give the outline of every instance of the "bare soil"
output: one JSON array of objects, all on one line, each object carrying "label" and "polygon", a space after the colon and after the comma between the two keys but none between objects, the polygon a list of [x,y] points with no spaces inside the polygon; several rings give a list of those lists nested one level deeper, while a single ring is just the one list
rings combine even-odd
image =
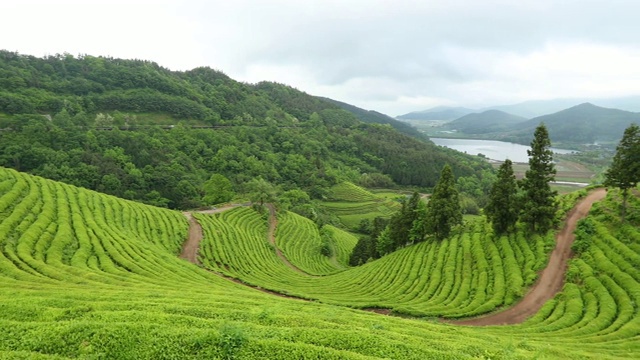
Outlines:
[{"label": "bare soil", "polygon": [[563,228],[556,238],[556,246],[551,255],[548,265],[542,272],[537,282],[518,304],[503,311],[482,317],[459,321],[453,321],[452,324],[478,326],[519,324],[540,310],[545,302],[551,299],[562,289],[568,261],[572,257],[571,246],[575,238],[573,233],[579,220],[587,215],[593,203],[603,199],[606,195],[606,189],[597,189],[589,194],[575,206],[568,215]]},{"label": "bare soil", "polygon": [[[184,212],[183,214],[188,220],[190,225],[188,237],[183,246],[182,251],[179,257],[197,265],[200,265],[198,258],[199,245],[203,237],[202,228],[190,212]],[[245,206],[243,205],[229,205],[214,209],[198,211],[199,213],[208,214],[214,214],[229,210],[239,206]]]},{"label": "bare soil", "polygon": [[[198,259],[198,253],[199,245],[203,238],[203,230],[201,225],[193,216],[191,212],[184,212],[183,214],[188,220],[190,224],[188,238],[183,245],[182,252],[180,258],[184,259],[194,264],[202,266]],[[307,301],[313,301],[313,300],[285,294],[270,290],[261,287],[246,283],[238,279],[206,269],[209,272],[235,283],[250,287],[256,290],[276,296],[293,299]],[[277,219],[275,215],[275,209],[272,205],[268,205],[270,211],[269,228],[268,237],[276,249],[276,251],[283,261],[295,270],[302,272],[301,270],[290,264],[275,245],[275,232],[277,225]],[[214,214],[229,210],[239,206],[249,206],[245,204],[234,204],[214,209],[198,211],[199,213],[208,214]]]},{"label": "bare soil", "polygon": [[[518,304],[505,310],[485,316],[471,319],[448,322],[457,325],[480,326],[516,324],[521,323],[534,314],[542,307],[545,302],[551,299],[562,289],[568,261],[572,257],[571,246],[575,238],[573,233],[579,220],[587,215],[593,203],[603,199],[606,195],[606,189],[597,189],[589,194],[582,200],[569,212],[563,228],[556,238],[556,246],[551,255],[548,265],[542,272],[537,282]],[[188,212],[184,214],[190,222],[189,237],[185,243],[180,257],[200,266],[197,256],[199,245],[203,237],[202,227],[192,215]],[[283,262],[296,271],[306,275],[309,275],[293,265],[284,256],[275,244],[275,232],[277,228],[277,220],[274,206],[269,203],[268,207],[270,212],[268,238],[273,245],[278,256]],[[247,286],[272,295],[288,298],[309,301],[314,300],[287,295],[242,282],[243,281],[211,271],[209,271],[230,281]],[[365,308],[361,310],[384,315],[391,315],[391,309],[375,308]],[[204,213],[215,213],[224,211],[241,205],[232,205],[217,209],[202,211]]]}]

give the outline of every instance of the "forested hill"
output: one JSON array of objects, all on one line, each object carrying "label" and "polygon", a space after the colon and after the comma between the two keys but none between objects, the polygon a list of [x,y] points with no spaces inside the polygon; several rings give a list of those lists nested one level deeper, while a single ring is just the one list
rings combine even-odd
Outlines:
[{"label": "forested hill", "polygon": [[417,138],[428,138],[424,134],[420,132],[414,127],[404,122],[395,119],[387,115],[371,110],[366,110],[350,104],[327,98],[320,98],[338,106],[339,107],[352,113],[360,120],[367,123],[389,124],[395,129],[400,132]]},{"label": "forested hill", "polygon": [[253,179],[262,178],[284,190],[301,189],[313,197],[322,197],[329,186],[343,180],[387,187],[390,183],[426,187],[433,186],[444,164],[449,162],[457,176],[475,176],[487,165],[475,159],[399,133],[388,125],[364,124],[353,114],[329,102],[284,85],[273,83],[248,84],[235,81],[221,72],[203,67],[183,72],[171,71],[152,62],[88,56],[57,55],[39,58],[0,50],[0,130],[0,165],[123,197],[163,206],[182,208],[206,205],[206,182],[214,173],[227,178],[235,192],[248,192]]},{"label": "forested hill", "polygon": [[449,128],[455,129],[463,133],[475,134],[479,134],[503,131],[511,127],[515,124],[527,121],[527,119],[519,116],[514,115],[498,110],[489,110],[479,113],[474,113],[465,115],[445,125]]},{"label": "forested hill", "polygon": [[552,114],[537,117],[514,125],[511,132],[504,138],[512,141],[527,144],[531,142],[533,130],[542,122],[547,126],[552,141],[556,144],[581,144],[598,142],[616,142],[620,140],[625,129],[632,123],[640,124],[640,113],[630,112],[617,109],[604,108],[588,103],[584,103]]}]

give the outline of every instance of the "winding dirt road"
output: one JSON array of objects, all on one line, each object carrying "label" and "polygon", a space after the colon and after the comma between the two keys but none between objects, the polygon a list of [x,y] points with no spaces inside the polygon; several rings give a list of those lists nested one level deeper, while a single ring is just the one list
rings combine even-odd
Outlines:
[{"label": "winding dirt road", "polygon": [[[184,212],[183,214],[188,220],[190,225],[188,237],[183,246],[182,251],[179,257],[197,265],[201,265],[198,259],[198,254],[200,243],[203,238],[203,231],[201,226],[193,216],[191,212]],[[278,223],[276,214],[276,210],[273,204],[265,204],[269,210],[269,217],[268,240],[273,246],[277,255],[283,263],[295,271],[308,276],[313,276],[303,271],[288,261],[276,244],[275,235]],[[197,211],[198,213],[209,214],[214,214],[219,213],[241,206],[249,206],[246,204],[233,204],[224,206],[219,208],[208,210]]]},{"label": "winding dirt road", "polygon": [[[568,262],[571,256],[571,246],[575,238],[573,233],[579,220],[585,217],[594,203],[606,197],[606,189],[598,189],[590,193],[575,206],[569,213],[566,219],[564,227],[556,237],[556,246],[551,255],[548,265],[542,272],[537,282],[525,296],[514,306],[503,311],[477,318],[457,321],[446,321],[451,324],[473,326],[504,325],[521,323],[534,314],[542,307],[545,302],[553,298],[562,288],[564,284],[564,278]],[[185,243],[180,257],[200,266],[197,256],[199,245],[203,237],[202,227],[190,213],[184,213],[190,223],[189,238]],[[277,255],[283,262],[293,269],[305,275],[310,275],[297,268],[287,260],[275,244],[275,234],[277,227],[277,219],[275,215],[275,208],[269,203],[268,207],[270,212],[268,236],[269,241],[273,244]],[[279,293],[244,283],[237,279],[215,273],[227,279],[273,295],[308,301],[314,301],[311,299],[304,299]],[[371,308],[361,310],[387,315],[391,313],[391,309],[381,309]],[[222,212],[241,205],[232,205],[222,208],[205,211],[205,213],[215,213]]]},{"label": "winding dirt road", "polygon": [[459,321],[453,321],[451,324],[477,326],[520,324],[534,314],[542,307],[545,302],[551,299],[562,289],[568,262],[572,254],[571,246],[575,238],[574,231],[578,221],[587,215],[593,203],[603,199],[606,195],[606,189],[598,189],[590,193],[575,206],[569,213],[566,219],[564,227],[556,237],[556,246],[551,255],[548,265],[542,272],[537,282],[518,304],[503,311],[482,317]]},{"label": "winding dirt road", "polygon": [[[189,220],[189,230],[188,237],[184,244],[183,243],[182,251],[179,257],[197,265],[201,265],[198,259],[198,254],[200,242],[202,241],[203,235],[202,227],[200,225],[190,212],[184,212],[183,215]],[[212,214],[223,212],[239,206],[247,206],[243,205],[233,204],[214,209],[198,211],[199,213]]]}]

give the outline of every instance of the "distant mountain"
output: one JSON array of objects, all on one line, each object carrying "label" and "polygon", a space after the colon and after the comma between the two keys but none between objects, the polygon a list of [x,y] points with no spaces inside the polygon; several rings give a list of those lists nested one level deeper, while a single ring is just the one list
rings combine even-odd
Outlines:
[{"label": "distant mountain", "polygon": [[540,116],[552,114],[577,105],[588,102],[602,107],[618,109],[635,112],[640,112],[640,96],[628,96],[630,97],[610,98],[606,99],[586,98],[571,98],[544,100],[536,100],[526,101],[521,103],[509,105],[493,106],[482,109],[483,110],[498,110],[524,117],[529,119]]},{"label": "distant mountain", "polygon": [[640,112],[640,96],[629,96],[628,97],[605,99],[598,99],[590,101],[592,103],[598,106],[609,108],[619,109],[634,112]]},{"label": "distant mountain", "polygon": [[493,106],[482,109],[485,110],[498,110],[502,111],[529,119],[545,115],[552,114],[557,112],[585,102],[587,100],[581,99],[555,99],[551,100],[538,100],[526,101],[518,104]]},{"label": "distant mountain", "polygon": [[395,117],[401,120],[451,120],[456,119],[460,117],[474,112],[474,110],[462,107],[450,107],[441,106],[422,111],[412,112]]},{"label": "distant mountain", "polygon": [[447,128],[454,129],[460,132],[470,134],[484,134],[504,131],[509,129],[515,124],[527,121],[527,118],[521,117],[497,110],[489,110],[479,113],[473,113],[465,115],[445,125]]},{"label": "distant mountain", "polygon": [[551,142],[579,144],[610,141],[617,141],[621,139],[625,128],[632,123],[640,124],[640,113],[600,107],[594,105],[590,103],[585,103],[548,115],[540,116],[512,126],[512,130],[504,139],[525,144],[531,141],[535,127],[544,122],[549,131]]},{"label": "distant mountain", "polygon": [[371,110],[367,110],[342,102],[328,98],[317,97],[325,101],[333,104],[355,115],[360,120],[367,123],[389,124],[395,129],[400,132],[410,136],[422,139],[426,139],[428,137],[412,126],[404,122],[395,119],[387,115]]}]

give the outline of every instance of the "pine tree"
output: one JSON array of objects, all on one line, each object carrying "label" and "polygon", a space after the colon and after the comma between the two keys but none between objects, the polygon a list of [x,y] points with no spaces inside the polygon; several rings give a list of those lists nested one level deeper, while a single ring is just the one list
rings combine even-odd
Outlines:
[{"label": "pine tree", "polygon": [[427,224],[426,223],[427,207],[426,202],[420,201],[417,206],[415,212],[415,217],[412,223],[411,229],[409,233],[409,238],[412,243],[417,243],[423,241],[428,232]]},{"label": "pine tree", "polygon": [[634,188],[640,180],[640,127],[635,124],[631,124],[625,131],[623,137],[616,149],[612,164],[605,174],[605,185],[616,187],[622,190],[623,200],[621,216],[624,222],[629,189]]},{"label": "pine tree", "polygon": [[536,129],[534,134],[534,138],[531,144],[531,149],[527,151],[529,157],[529,170],[526,171],[522,184],[525,191],[525,196],[521,216],[521,220],[529,225],[532,232],[544,233],[552,227],[557,207],[555,199],[557,192],[551,190],[549,182],[554,181],[556,172],[553,162],[553,154],[547,129],[542,122]]},{"label": "pine tree", "polygon": [[517,187],[516,178],[513,171],[511,160],[507,159],[500,167],[497,174],[497,179],[494,183],[490,191],[489,199],[489,203],[485,209],[485,214],[492,224],[495,234],[502,234],[508,231],[514,226],[518,219],[518,210]]},{"label": "pine tree", "polygon": [[411,197],[407,201],[403,202],[401,210],[395,214],[391,219],[389,226],[390,227],[389,236],[394,246],[393,251],[405,245],[411,241],[410,233],[414,222],[419,214],[417,211],[419,205],[421,201],[419,193],[414,192]]},{"label": "pine tree", "polygon": [[390,235],[390,226],[387,226],[379,235],[376,240],[376,248],[377,252],[381,257],[395,250],[395,247],[392,239]]},{"label": "pine tree", "polygon": [[448,237],[453,226],[462,222],[462,212],[459,200],[458,192],[455,186],[456,184],[452,169],[447,163],[442,171],[433,193],[427,206],[426,228],[439,240]]}]

